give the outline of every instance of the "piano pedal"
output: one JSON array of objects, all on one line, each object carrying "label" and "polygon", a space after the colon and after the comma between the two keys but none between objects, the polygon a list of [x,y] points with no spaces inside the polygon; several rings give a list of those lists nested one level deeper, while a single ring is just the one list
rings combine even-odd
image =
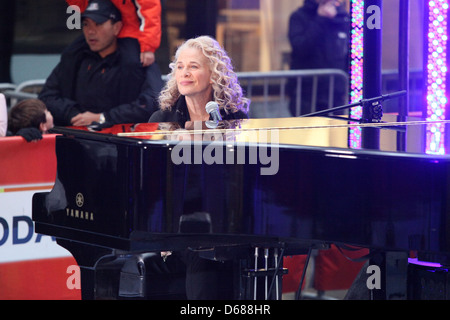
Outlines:
[{"label": "piano pedal", "polygon": [[134,255],[129,259],[125,263],[122,268],[120,273],[119,286],[119,293],[118,293],[120,297],[143,298],[146,296],[146,260],[150,259],[158,255],[155,253],[143,253],[145,254]]},{"label": "piano pedal", "polygon": [[122,254],[106,257],[98,262],[96,266],[94,279],[95,285],[95,299],[100,300],[161,300],[186,299],[185,278],[185,267],[179,261],[168,256],[165,263],[162,258],[160,252],[143,252],[145,253],[127,254]]}]

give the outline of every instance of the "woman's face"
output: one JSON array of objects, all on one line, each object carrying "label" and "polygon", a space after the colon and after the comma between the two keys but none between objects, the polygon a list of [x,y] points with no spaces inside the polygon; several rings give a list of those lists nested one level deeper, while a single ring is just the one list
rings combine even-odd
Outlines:
[{"label": "woman's face", "polygon": [[175,72],[178,90],[182,95],[191,97],[198,96],[203,96],[207,98],[211,97],[212,89],[211,72],[208,59],[203,54],[201,50],[196,48],[184,48],[179,54],[175,68]]}]

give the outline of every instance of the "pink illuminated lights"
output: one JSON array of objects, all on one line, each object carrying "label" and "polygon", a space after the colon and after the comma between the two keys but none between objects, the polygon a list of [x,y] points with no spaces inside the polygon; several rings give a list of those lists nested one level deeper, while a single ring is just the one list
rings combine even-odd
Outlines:
[{"label": "pink illuminated lights", "polygon": [[[363,46],[364,12],[364,1],[356,0],[351,0],[351,55],[350,68],[351,66],[350,75],[350,102],[353,103],[360,101],[363,97]],[[358,149],[361,148],[361,127],[351,127],[349,134],[350,135],[349,140],[350,148]],[[358,106],[351,109],[350,111],[352,118],[359,119],[362,117],[362,107]]]},{"label": "pink illuminated lights", "polygon": [[[428,46],[426,70],[427,76],[427,90],[426,94],[427,112],[427,119],[432,121],[445,119],[445,111],[447,102],[446,89],[447,59],[446,51],[448,38],[447,31],[447,14],[449,5],[447,0],[432,0],[428,2],[429,8],[428,31]],[[445,154],[444,134],[444,125],[440,123],[433,123],[428,125],[427,130],[427,139],[426,152],[432,154]]]}]

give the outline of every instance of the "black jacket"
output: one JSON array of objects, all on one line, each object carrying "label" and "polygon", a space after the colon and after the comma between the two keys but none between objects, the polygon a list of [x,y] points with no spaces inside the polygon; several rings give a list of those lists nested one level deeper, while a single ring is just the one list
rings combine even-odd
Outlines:
[{"label": "black jacket", "polygon": [[[169,110],[159,110],[154,113],[150,118],[148,122],[176,122],[184,126],[185,121],[190,121],[190,118],[186,103],[185,97],[181,96],[176,102],[174,106]],[[242,111],[238,111],[233,113],[226,113],[222,108],[220,111],[223,120],[245,119],[249,116]]]},{"label": "black jacket", "polygon": [[298,9],[290,15],[288,36],[292,48],[291,61],[291,69],[338,68],[336,69],[347,70],[348,60],[349,38],[349,27],[350,25],[349,16],[341,4],[337,16],[332,19],[327,18],[317,15],[318,3],[314,0],[306,0],[304,6]]},{"label": "black jacket", "polygon": [[137,40],[129,38],[118,39],[118,50],[103,59],[97,54],[90,50],[83,38],[77,40],[62,53],[60,61],[48,78],[39,96],[52,114],[54,118],[55,125],[64,126],[70,125],[70,119],[78,113],[89,111],[96,113],[104,113],[106,120],[109,124],[147,122],[148,118],[157,108],[157,98],[163,85],[159,68],[154,62],[150,67],[144,68],[126,57],[139,54],[139,48]]},{"label": "black jacket", "polygon": [[[349,16],[342,5],[338,9],[338,14],[332,19],[319,16],[317,13],[318,3],[314,0],[305,0],[305,4],[291,14],[289,21],[289,40],[292,48],[291,59],[291,70],[316,69],[339,69],[348,71],[349,28],[350,24]],[[311,107],[312,103],[312,77],[302,79],[301,114],[306,114],[312,111]],[[319,77],[318,82],[317,100],[315,106],[316,110],[322,110],[328,108],[328,99],[329,83],[327,77]],[[348,101],[345,90],[346,85],[345,81],[336,81],[333,99],[333,106],[343,105]],[[287,90],[291,98],[289,105],[292,115],[296,115],[296,95],[297,79],[291,78],[288,83]]]}]

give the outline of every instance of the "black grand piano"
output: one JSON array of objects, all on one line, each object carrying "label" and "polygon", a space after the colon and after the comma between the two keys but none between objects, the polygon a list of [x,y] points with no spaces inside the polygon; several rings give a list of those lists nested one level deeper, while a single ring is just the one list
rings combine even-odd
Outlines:
[{"label": "black grand piano", "polygon": [[[281,257],[286,254],[306,254],[313,248],[326,249],[329,244],[361,247],[370,249],[369,261],[383,269],[382,288],[373,294],[389,299],[394,295],[401,298],[411,297],[410,288],[397,283],[406,283],[408,260],[412,253],[420,260],[448,265],[450,252],[449,219],[449,176],[450,156],[427,153],[427,137],[430,133],[430,124],[415,118],[401,123],[395,116],[385,115],[380,123],[362,125],[344,120],[323,117],[243,120],[189,124],[157,123],[118,125],[98,132],[83,128],[56,128],[57,178],[52,192],[35,194],[33,200],[33,217],[36,232],[56,237],[59,244],[71,252],[81,267],[83,298],[122,297],[150,297],[141,281],[148,257],[160,257],[160,253],[187,250],[201,252],[205,259],[239,261],[240,275],[235,291],[235,299],[262,298],[252,290],[259,280],[273,273],[278,282],[284,271]],[[358,147],[358,139],[366,139],[365,130],[375,133],[376,147],[366,148]],[[119,280],[114,284],[102,284],[105,278],[112,279],[111,273]],[[169,278],[159,275],[154,280],[178,279],[173,273]],[[270,249],[270,266],[264,265],[264,258]],[[445,130],[446,122],[439,124]]]}]

